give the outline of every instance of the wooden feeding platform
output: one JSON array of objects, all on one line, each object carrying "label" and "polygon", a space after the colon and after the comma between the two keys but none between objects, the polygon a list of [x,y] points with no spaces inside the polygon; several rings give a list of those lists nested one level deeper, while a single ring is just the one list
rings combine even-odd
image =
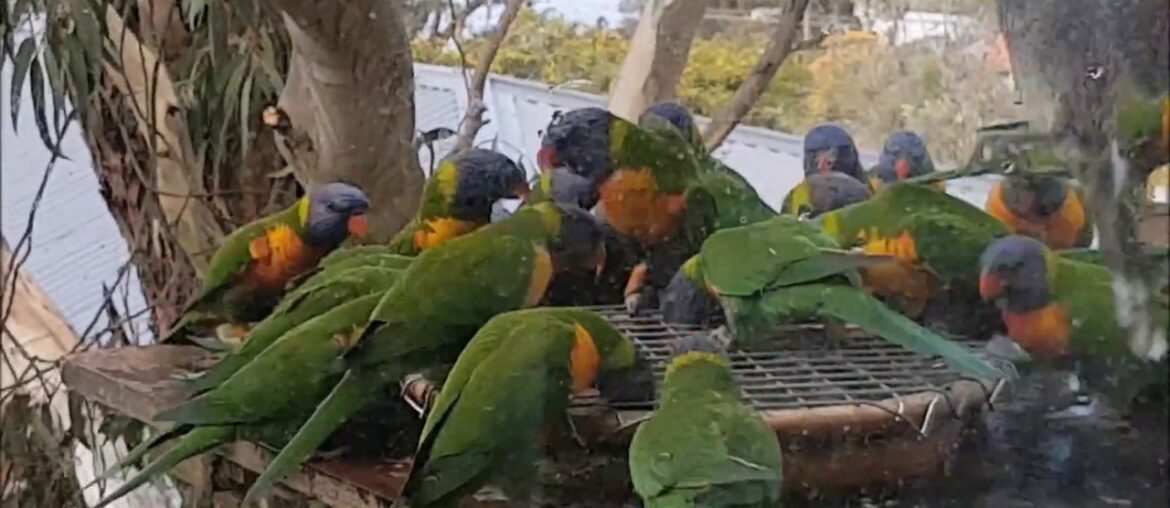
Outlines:
[{"label": "wooden feeding platform", "polygon": [[[786,340],[765,351],[733,350],[728,354],[745,400],[757,408],[775,431],[784,451],[784,487],[795,491],[854,489],[931,475],[942,470],[971,418],[996,399],[1004,382],[988,384],[962,377],[939,360],[919,355],[851,329],[851,339],[841,347],[826,347],[819,325],[779,327],[776,335]],[[159,427],[150,416],[183,400],[191,394],[176,374],[203,370],[215,357],[196,348],[179,346],[151,346],[84,352],[68,358],[63,368],[63,378],[72,391],[118,412]],[[390,506],[409,470],[409,460],[337,459],[313,460],[285,479],[276,494],[285,499],[309,499],[335,507]],[[570,410],[579,432],[589,441],[626,446],[636,427],[653,409],[654,401],[649,397],[597,405],[598,400],[576,402]],[[212,474],[246,485],[274,456],[272,449],[247,442],[220,447],[218,457],[191,459],[172,474],[186,485],[210,486]],[[665,324],[656,314],[632,317],[619,307],[593,308],[630,336],[651,372],[654,386],[661,380],[673,341],[700,328]],[[404,390],[417,407],[434,388],[424,380],[415,380]],[[465,506],[503,506],[506,500],[485,490]],[[981,350],[982,342],[960,341],[973,350]],[[215,506],[233,506],[229,500]]]}]

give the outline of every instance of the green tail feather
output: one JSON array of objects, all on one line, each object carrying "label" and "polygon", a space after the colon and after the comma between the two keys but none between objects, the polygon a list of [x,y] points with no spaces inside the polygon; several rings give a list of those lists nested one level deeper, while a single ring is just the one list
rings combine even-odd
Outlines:
[{"label": "green tail feather", "polygon": [[271,490],[272,486],[303,462],[339,427],[355,412],[381,392],[381,379],[396,379],[400,377],[367,376],[351,368],[344,376],[327,397],[317,406],[316,410],[273,460],[247,492],[242,505],[247,506],[265,496]]},{"label": "green tail feather", "polygon": [[1003,372],[981,359],[964,347],[949,340],[890,309],[877,299],[861,290],[850,287],[822,285],[815,289],[820,296],[820,314],[831,316],[859,326],[866,331],[909,350],[922,354],[941,356],[948,365],[963,374],[986,380],[998,379],[1004,376]]},{"label": "green tail feather", "polygon": [[190,426],[177,426],[165,432],[160,433],[153,436],[149,439],[145,440],[129,451],[126,456],[121,459],[116,463],[106,468],[105,471],[91,482],[83,487],[83,490],[103,480],[108,480],[115,474],[128,466],[136,463],[148,453],[156,448],[160,445],[184,434],[190,429]]},{"label": "green tail feather", "polygon": [[132,478],[93,507],[100,508],[113,502],[136,489],[150,480],[157,475],[165,472],[186,459],[204,452],[233,439],[234,435],[234,428],[229,426],[217,426],[196,428],[187,433],[174,447],[159,458],[148,465]]}]

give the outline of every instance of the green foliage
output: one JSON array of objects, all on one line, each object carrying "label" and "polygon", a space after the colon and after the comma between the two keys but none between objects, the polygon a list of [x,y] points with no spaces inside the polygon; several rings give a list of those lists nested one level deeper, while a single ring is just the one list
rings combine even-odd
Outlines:
[{"label": "green foliage", "polygon": [[[978,52],[969,49],[939,50],[920,44],[892,47],[874,33],[850,32],[829,37],[820,48],[789,55],[773,81],[744,120],[745,124],[799,134],[824,121],[844,123],[862,147],[879,150],[887,134],[898,129],[912,129],[924,134],[937,161],[958,161],[967,158],[974,143],[973,130],[982,125],[1011,115],[1010,91],[1006,82]],[[579,27],[525,10],[519,16],[494,63],[493,72],[555,84],[571,82],[582,91],[604,94],[615,79],[628,48],[628,41],[616,31]],[[726,104],[755,65],[767,42],[766,33],[720,34],[695,41],[678,90],[678,98],[697,114],[710,116]],[[459,65],[459,53],[447,41],[419,40],[414,43],[415,60],[442,65]],[[483,39],[475,38],[461,42],[469,66],[473,65]]]},{"label": "green foliage", "polygon": [[[35,119],[42,142],[53,150],[71,117],[85,121],[101,90],[109,88],[111,78],[128,76],[156,84],[160,72],[167,71],[174,84],[180,112],[185,113],[193,152],[215,176],[225,167],[238,166],[248,152],[262,107],[275,101],[287,73],[288,40],[279,19],[254,0],[235,2],[208,2],[204,0],[181,0],[187,43],[160,65],[149,68],[122,58],[120,49],[129,37],[143,41],[144,13],[138,11],[139,2],[121,0],[105,3],[89,0],[21,0],[5,3],[0,26],[5,58],[13,64],[11,107],[14,124],[24,94],[22,87],[27,81]],[[148,112],[135,112],[151,125],[166,121]],[[33,32],[34,20],[44,18],[44,30]],[[125,21],[124,28],[109,24],[112,17]],[[154,46],[149,50],[162,57],[165,52]]]}]

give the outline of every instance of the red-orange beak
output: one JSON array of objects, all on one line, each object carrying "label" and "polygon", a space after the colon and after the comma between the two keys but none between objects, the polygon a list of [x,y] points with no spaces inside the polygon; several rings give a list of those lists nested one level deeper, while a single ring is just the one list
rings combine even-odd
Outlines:
[{"label": "red-orange beak", "polygon": [[980,274],[979,283],[979,290],[981,297],[985,300],[991,300],[1001,296],[1003,289],[1003,285],[1001,276],[997,274],[988,272],[984,272]]},{"label": "red-orange beak", "polygon": [[368,232],[368,221],[365,214],[351,215],[347,222],[347,228],[350,235],[359,238],[364,238]]},{"label": "red-orange beak", "polygon": [[816,160],[817,164],[817,168],[818,172],[823,173],[831,173],[833,168],[833,163],[828,156],[822,155],[818,155]]},{"label": "red-orange beak", "polygon": [[895,162],[894,170],[899,180],[904,180],[910,177],[910,171],[911,167],[909,161],[904,158],[898,158]]},{"label": "red-orange beak", "polygon": [[560,161],[555,149],[551,146],[544,146],[538,152],[537,159],[539,167],[543,171],[550,170],[560,165]]}]

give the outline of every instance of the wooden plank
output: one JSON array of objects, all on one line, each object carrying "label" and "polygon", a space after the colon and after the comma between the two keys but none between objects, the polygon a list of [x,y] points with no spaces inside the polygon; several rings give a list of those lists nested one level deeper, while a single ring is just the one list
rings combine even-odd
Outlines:
[{"label": "wooden plank", "polygon": [[[64,362],[62,373],[66,386],[88,399],[161,429],[168,428],[168,424],[152,421],[153,415],[185,400],[192,393],[184,382],[174,379],[177,374],[201,371],[214,362],[215,356],[198,348],[189,346],[156,345],[152,346],[89,351],[69,356]],[[289,494],[319,501],[330,507],[363,508],[389,506],[400,490],[409,470],[409,461],[390,461],[360,462],[335,459],[312,461],[282,481]],[[272,450],[252,443],[241,442],[220,447],[216,452],[238,470],[234,472],[241,481],[249,481],[243,471],[259,474],[274,457]],[[503,506],[495,499],[472,500],[469,507]],[[199,474],[193,471],[175,471],[180,479]],[[224,505],[231,504],[221,495],[216,501]]]}]

